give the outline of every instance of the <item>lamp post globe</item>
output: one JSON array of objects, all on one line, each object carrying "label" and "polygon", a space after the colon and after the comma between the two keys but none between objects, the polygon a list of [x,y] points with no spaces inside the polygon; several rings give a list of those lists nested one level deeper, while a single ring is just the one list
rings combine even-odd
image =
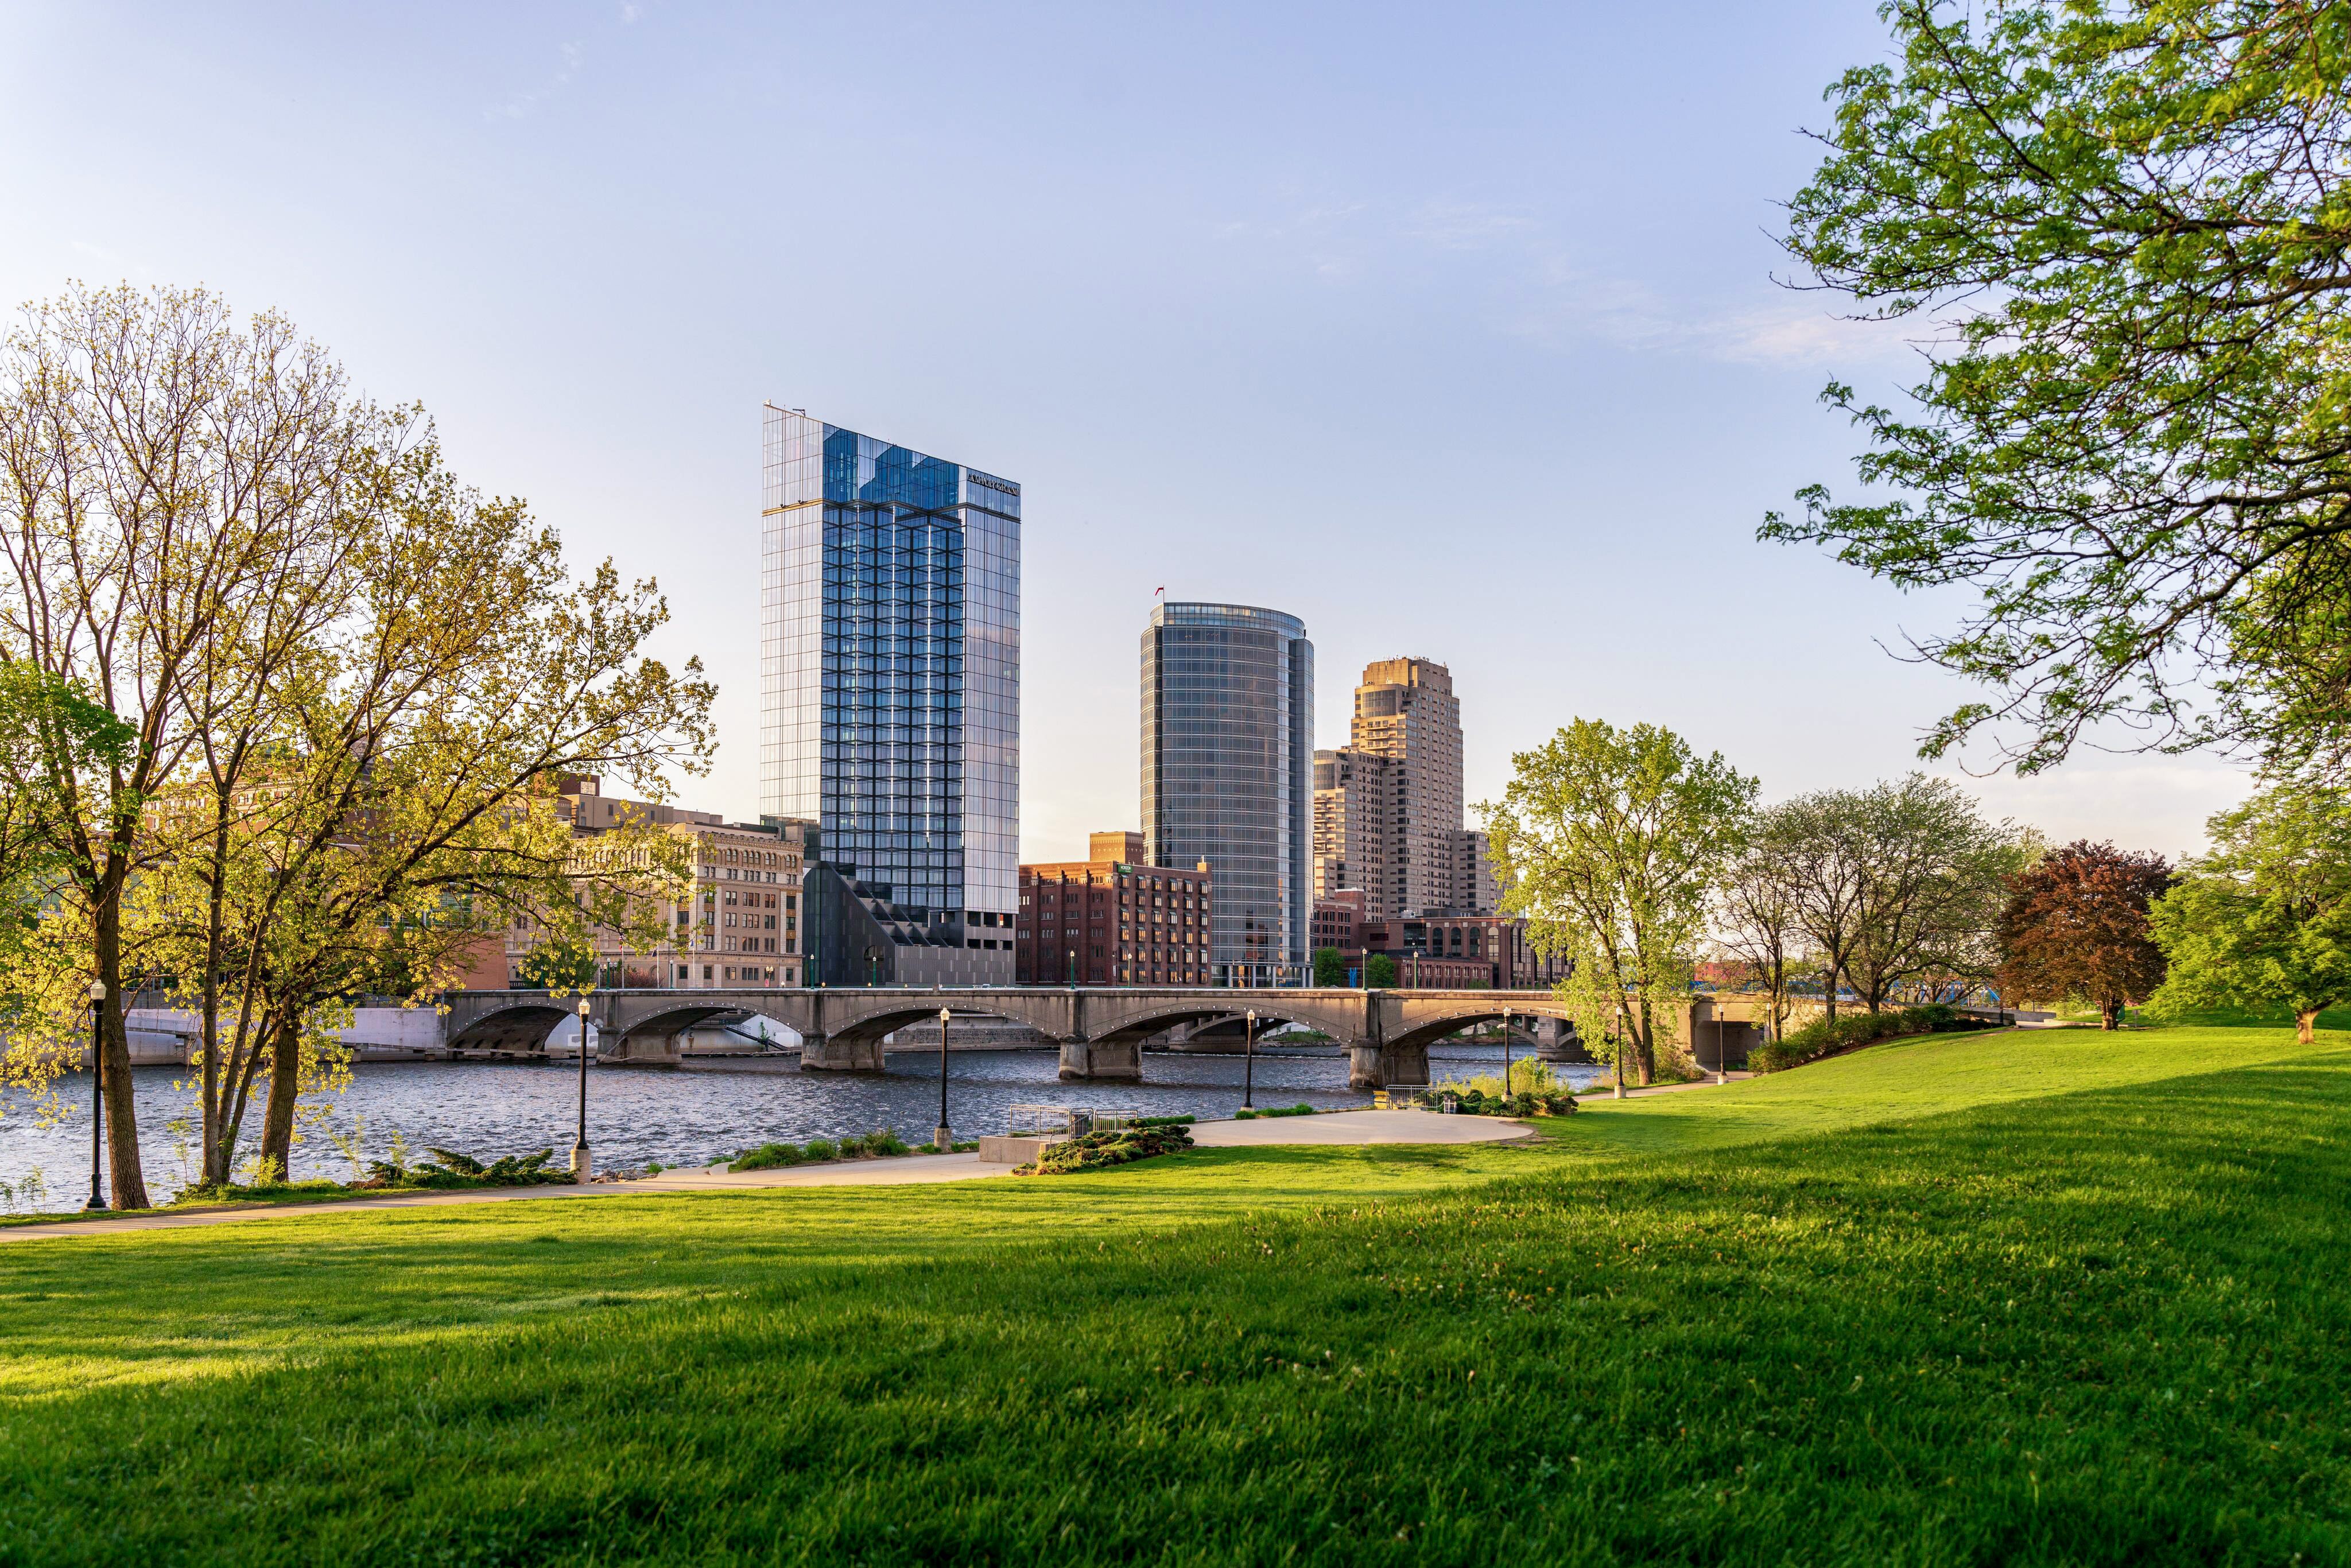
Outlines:
[{"label": "lamp post globe", "polygon": [[1257,1015],[1253,1009],[1245,1011],[1245,1078],[1244,1108],[1253,1108],[1253,1042]]},{"label": "lamp post globe", "polygon": [[101,1188],[102,1146],[104,1110],[103,1088],[102,1007],[108,989],[102,981],[94,980],[87,992],[90,1005],[90,1055],[93,1081],[93,1111],[90,1195],[84,1211],[107,1211],[110,1207]]},{"label": "lamp post globe", "polygon": [[571,1163],[575,1182],[584,1186],[590,1181],[591,1173],[590,1155],[586,1134],[586,1112],[590,1045],[590,1003],[584,994],[577,1003],[579,1068],[578,1124]]},{"label": "lamp post globe", "polygon": [[938,1120],[933,1141],[935,1151],[941,1154],[952,1153],[953,1140],[947,1108],[948,1056],[948,1028],[950,1009],[942,1006],[937,1014],[940,1031],[940,1050],[939,1069],[940,1100]]}]

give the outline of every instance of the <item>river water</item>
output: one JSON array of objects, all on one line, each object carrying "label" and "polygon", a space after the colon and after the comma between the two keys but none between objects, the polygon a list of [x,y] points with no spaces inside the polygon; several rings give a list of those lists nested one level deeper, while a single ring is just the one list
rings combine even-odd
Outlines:
[{"label": "river water", "polygon": [[[591,1066],[588,1132],[599,1169],[700,1164],[768,1140],[794,1142],[893,1128],[909,1144],[927,1141],[938,1110],[937,1055],[918,1051],[890,1054],[885,1073],[801,1072],[797,1057],[714,1059],[679,1067]],[[577,1128],[577,1059],[543,1063],[470,1062],[360,1063],[323,1124],[310,1129],[294,1152],[294,1176],[350,1179],[355,1171],[340,1141],[354,1144],[362,1159],[384,1155],[397,1132],[413,1150],[438,1145],[484,1160],[549,1147],[565,1162]],[[948,1082],[950,1118],[959,1137],[1003,1131],[1013,1103],[1137,1108],[1149,1114],[1227,1117],[1242,1103],[1244,1061],[1238,1056],[1145,1053],[1143,1083],[1061,1083],[1052,1051],[954,1051]],[[78,1077],[62,1085],[72,1114],[47,1127],[36,1127],[27,1106],[10,1104],[0,1123],[0,1211],[78,1207],[89,1190],[89,1081]],[[160,1202],[187,1184],[193,1168],[193,1096],[177,1088],[183,1069],[134,1069],[143,1166],[152,1198]],[[1257,1104],[1311,1103],[1322,1108],[1365,1104],[1369,1095],[1347,1089],[1344,1054],[1280,1050],[1259,1053],[1254,1069]],[[1439,1082],[1499,1071],[1500,1047],[1452,1041],[1431,1051],[1431,1077]],[[1553,1070],[1580,1085],[1598,1070],[1573,1065]],[[258,1135],[258,1098],[248,1118],[248,1145]]]}]

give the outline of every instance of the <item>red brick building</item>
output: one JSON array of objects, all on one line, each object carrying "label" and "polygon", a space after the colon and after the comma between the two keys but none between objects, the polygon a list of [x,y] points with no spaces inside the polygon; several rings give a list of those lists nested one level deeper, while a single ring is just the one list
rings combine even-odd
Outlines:
[{"label": "red brick building", "polygon": [[1084,862],[1025,864],[1019,868],[1019,899],[1014,935],[1016,983],[1049,985],[1204,985],[1208,983],[1211,881],[1206,863],[1192,871],[1146,865],[1114,856],[1140,836],[1095,834],[1090,849],[1100,857]]},{"label": "red brick building", "polygon": [[1510,916],[1447,915],[1364,922],[1362,928],[1364,950],[1386,954],[1397,962],[1400,986],[1485,986],[1496,988],[1547,988],[1567,974],[1565,959],[1539,956],[1528,942],[1524,919]]},{"label": "red brick building", "polygon": [[1368,895],[1361,889],[1340,889],[1328,893],[1315,904],[1311,923],[1311,949],[1318,952],[1326,948],[1336,949],[1352,962],[1362,951],[1362,928]]}]

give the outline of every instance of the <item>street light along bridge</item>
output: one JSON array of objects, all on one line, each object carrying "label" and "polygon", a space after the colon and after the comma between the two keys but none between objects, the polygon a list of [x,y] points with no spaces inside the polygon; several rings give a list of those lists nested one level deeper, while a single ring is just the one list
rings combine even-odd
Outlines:
[{"label": "street light along bridge", "polygon": [[[590,1019],[599,1032],[601,1059],[643,1062],[678,1061],[680,1034],[715,1020],[755,1013],[788,1026],[802,1036],[801,1066],[808,1070],[880,1071],[886,1035],[936,1019],[942,1006],[959,1015],[1000,1018],[1029,1026],[1060,1043],[1060,1076],[1065,1080],[1142,1081],[1142,1042],[1171,1028],[1238,1019],[1253,1009],[1263,1030],[1287,1023],[1315,1029],[1349,1049],[1351,1087],[1361,1089],[1427,1083],[1427,1045],[1468,1026],[1510,1017],[1568,1017],[1552,991],[1202,988],[1001,988],[614,990],[590,992]],[[538,1050],[551,1030],[572,1014],[577,999],[539,991],[464,991],[444,993],[443,1039],[451,1049]]]}]

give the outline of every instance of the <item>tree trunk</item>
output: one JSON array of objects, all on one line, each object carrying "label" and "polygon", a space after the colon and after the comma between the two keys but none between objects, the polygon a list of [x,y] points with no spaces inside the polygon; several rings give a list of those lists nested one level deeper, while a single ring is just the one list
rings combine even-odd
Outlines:
[{"label": "tree trunk", "polygon": [[2303,1044],[2313,1044],[2314,1040],[2314,1021],[2320,1009],[2298,1009],[2296,1015],[2297,1040]]},{"label": "tree trunk", "polygon": [[2112,1031],[2119,1028],[2122,1004],[2110,999],[2101,1003],[2101,1027],[2103,1030]]},{"label": "tree trunk", "polygon": [[1833,1025],[1836,1019],[1838,967],[1833,965],[1824,974],[1823,984],[1823,997],[1826,1020]]},{"label": "tree trunk", "polygon": [[269,1089],[260,1152],[265,1171],[274,1164],[278,1180],[290,1180],[290,1154],[296,1101],[299,1087],[300,1018],[297,1016],[282,1016],[273,1023]]},{"label": "tree trunk", "polygon": [[139,1144],[134,1089],[127,1036],[125,998],[121,986],[119,901],[100,900],[94,913],[94,955],[99,978],[106,985],[106,996],[99,1009],[99,1038],[94,1044],[102,1062],[110,1202],[115,1209],[144,1209],[152,1206],[144,1183]]}]

